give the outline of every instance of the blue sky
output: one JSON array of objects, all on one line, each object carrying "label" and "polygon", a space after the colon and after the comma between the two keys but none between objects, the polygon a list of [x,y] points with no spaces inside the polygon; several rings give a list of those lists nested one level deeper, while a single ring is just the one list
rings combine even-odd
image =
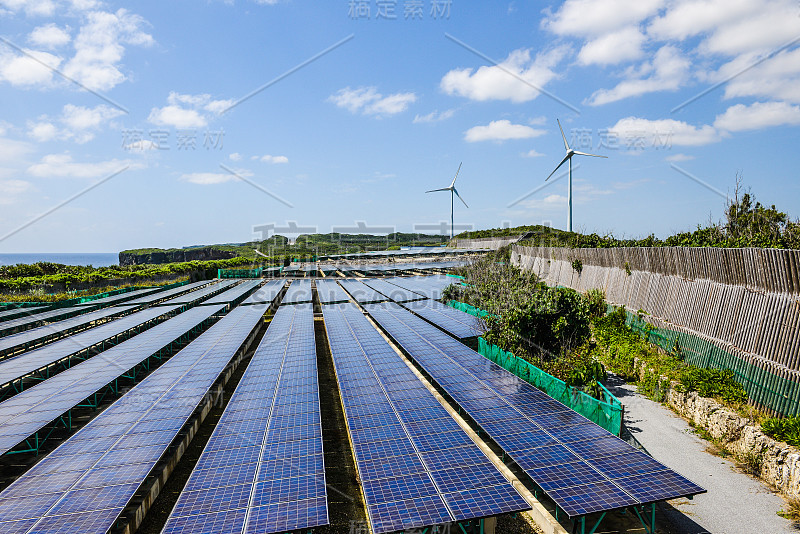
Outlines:
[{"label": "blue sky", "polygon": [[91,0],[0,0],[0,252],[114,252],[122,249],[247,241],[260,236],[254,226],[292,222],[324,232],[358,225],[410,231],[434,227],[450,219],[448,194],[423,192],[447,186],[462,161],[457,187],[470,209],[456,203],[455,224],[479,228],[544,223],[565,228],[567,181],[561,170],[543,187],[545,178],[565,155],[556,118],[575,149],[605,155],[609,159],[581,158],[574,172],[574,228],[621,236],[668,235],[720,217],[738,170],[761,201],[796,215],[800,215],[800,187],[797,179],[800,109],[800,5],[796,0],[570,0],[563,2],[268,0],[138,2],[132,5]]}]

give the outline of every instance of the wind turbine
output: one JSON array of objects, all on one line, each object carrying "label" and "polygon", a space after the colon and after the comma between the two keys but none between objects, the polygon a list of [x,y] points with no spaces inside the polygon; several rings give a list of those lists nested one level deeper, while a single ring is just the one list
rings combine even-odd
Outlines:
[{"label": "wind turbine", "polygon": [[454,226],[453,219],[454,201],[453,194],[455,194],[462,202],[468,209],[468,206],[458,192],[455,187],[455,183],[457,178],[460,171],[461,166],[463,163],[462,161],[459,166],[456,174],[454,178],[449,187],[427,191],[426,193],[442,191],[449,191],[451,194],[451,228],[450,226],[451,234],[451,241],[453,237],[453,232]]},{"label": "wind turbine", "polygon": [[571,160],[572,156],[577,155],[607,158],[607,156],[596,155],[573,150],[569,146],[560,123],[557,118],[557,120],[564,143],[565,148],[567,152],[566,155],[555,169],[550,174],[545,181],[546,181],[562,166],[564,162],[569,162],[568,195],[568,207],[569,211],[568,218],[568,231],[571,233],[573,229],[572,224],[572,169]]}]

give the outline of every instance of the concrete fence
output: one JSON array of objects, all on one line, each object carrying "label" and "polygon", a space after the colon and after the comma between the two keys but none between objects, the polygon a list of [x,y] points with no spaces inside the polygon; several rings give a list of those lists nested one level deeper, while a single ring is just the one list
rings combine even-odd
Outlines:
[{"label": "concrete fence", "polygon": [[453,240],[453,246],[457,248],[474,249],[479,249],[496,250],[500,248],[517,242],[521,237],[520,235],[507,237],[497,238],[456,239]]}]

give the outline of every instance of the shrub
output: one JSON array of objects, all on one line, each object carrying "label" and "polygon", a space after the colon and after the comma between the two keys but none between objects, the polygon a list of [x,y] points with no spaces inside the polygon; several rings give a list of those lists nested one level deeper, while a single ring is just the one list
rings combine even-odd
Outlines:
[{"label": "shrub", "polygon": [[800,446],[800,416],[796,416],[785,418],[769,418],[762,423],[762,429],[765,434],[775,439],[786,443],[793,446]]}]

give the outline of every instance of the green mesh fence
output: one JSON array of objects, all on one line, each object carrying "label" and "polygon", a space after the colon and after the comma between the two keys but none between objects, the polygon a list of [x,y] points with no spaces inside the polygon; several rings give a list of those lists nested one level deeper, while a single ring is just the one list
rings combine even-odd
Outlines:
[{"label": "green mesh fence", "polygon": [[218,269],[218,278],[221,279],[252,278],[260,278],[263,270],[262,268],[258,268],[254,269]]},{"label": "green mesh fence", "polygon": [[747,392],[751,402],[785,416],[792,416],[800,414],[800,384],[745,361],[715,344],[694,335],[670,329],[653,327],[631,311],[627,311],[627,324],[647,340],[669,353],[674,353],[676,340],[685,362],[698,367],[731,370]]},{"label": "green mesh fence", "polygon": [[479,340],[479,353],[491,360],[510,372],[534,385],[551,397],[584,416],[619,437],[621,431],[623,412],[622,403],[602,386],[604,400],[596,399],[552,376],[524,360],[489,343],[482,336]]},{"label": "green mesh fence", "polygon": [[474,316],[482,318],[488,316],[493,315],[485,310],[472,306],[468,304],[453,300],[449,300],[447,304],[449,306]]}]

